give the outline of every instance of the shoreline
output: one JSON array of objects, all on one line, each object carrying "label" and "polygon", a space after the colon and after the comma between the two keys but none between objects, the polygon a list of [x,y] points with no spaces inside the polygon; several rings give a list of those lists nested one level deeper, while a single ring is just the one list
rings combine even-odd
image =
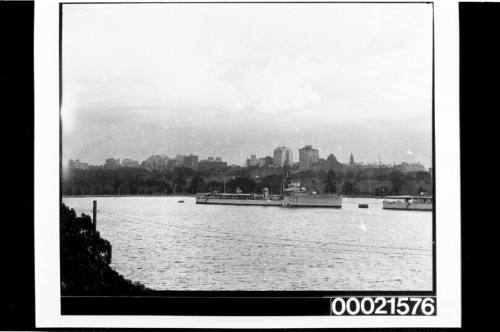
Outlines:
[{"label": "shoreline", "polygon": [[[196,194],[166,194],[168,195],[162,194],[158,194],[148,195],[142,194],[140,195],[63,195],[60,197],[65,198],[75,198],[98,197],[196,197]],[[386,197],[363,195],[358,195],[360,196],[352,195],[342,195],[343,198],[362,198],[379,199],[383,199]],[[418,195],[413,195],[416,196]]]},{"label": "shoreline", "polygon": [[93,197],[196,197],[196,194],[181,194],[177,195],[171,194],[164,195],[166,194],[156,194],[150,195],[142,194],[140,195],[63,195],[60,197],[65,198],[69,198],[76,197],[74,198]]}]

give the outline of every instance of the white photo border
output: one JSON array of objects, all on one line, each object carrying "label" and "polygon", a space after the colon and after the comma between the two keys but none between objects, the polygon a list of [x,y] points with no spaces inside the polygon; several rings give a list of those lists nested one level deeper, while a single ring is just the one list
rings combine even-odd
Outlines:
[{"label": "white photo border", "polygon": [[[458,1],[440,0],[433,1],[434,7],[434,70],[435,94],[434,99],[435,161],[436,228],[435,285],[438,311],[436,316],[233,316],[84,316],[61,315],[59,245],[60,152],[59,148],[60,128],[59,108],[60,50],[59,3],[64,2],[59,0],[42,0],[35,3],[35,178],[35,315],[37,327],[100,327],[104,328],[119,327],[139,328],[164,327],[187,328],[281,328],[374,327],[461,327],[461,274],[460,185],[459,108],[459,58]],[[139,3],[152,1],[104,1],[107,2],[132,2]],[[94,1],[72,1],[72,3],[85,3]],[[361,1],[341,1],[357,3]],[[396,3],[402,1],[383,1]]]}]

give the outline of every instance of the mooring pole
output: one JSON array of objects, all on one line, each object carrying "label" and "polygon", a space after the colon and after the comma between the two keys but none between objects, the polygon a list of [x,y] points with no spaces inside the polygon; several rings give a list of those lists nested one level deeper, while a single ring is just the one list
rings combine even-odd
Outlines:
[{"label": "mooring pole", "polygon": [[96,231],[97,214],[97,202],[95,199],[93,202],[93,225],[92,223],[93,229],[94,234]]}]

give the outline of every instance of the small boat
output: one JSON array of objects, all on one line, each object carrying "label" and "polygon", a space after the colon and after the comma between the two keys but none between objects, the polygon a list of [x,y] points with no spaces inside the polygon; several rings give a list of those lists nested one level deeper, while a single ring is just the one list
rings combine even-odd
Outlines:
[{"label": "small boat", "polygon": [[370,205],[366,204],[362,203],[364,204],[360,204],[359,203],[358,208],[368,208],[369,206]]},{"label": "small boat", "polygon": [[179,200],[178,203],[184,203],[184,200]]},{"label": "small boat", "polygon": [[433,196],[387,196],[383,202],[383,209],[404,210],[433,211]]}]

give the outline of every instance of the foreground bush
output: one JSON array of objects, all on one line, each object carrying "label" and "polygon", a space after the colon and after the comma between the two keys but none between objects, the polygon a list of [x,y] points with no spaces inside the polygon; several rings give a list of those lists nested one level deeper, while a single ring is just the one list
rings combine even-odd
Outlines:
[{"label": "foreground bush", "polygon": [[93,232],[92,227],[92,221],[90,216],[83,214],[77,218],[75,211],[62,204],[60,216],[61,273],[61,289],[62,295],[128,295],[142,293],[150,290],[140,283],[135,283],[126,279],[110,267],[112,252],[112,245],[106,240],[101,238],[98,232]]}]

